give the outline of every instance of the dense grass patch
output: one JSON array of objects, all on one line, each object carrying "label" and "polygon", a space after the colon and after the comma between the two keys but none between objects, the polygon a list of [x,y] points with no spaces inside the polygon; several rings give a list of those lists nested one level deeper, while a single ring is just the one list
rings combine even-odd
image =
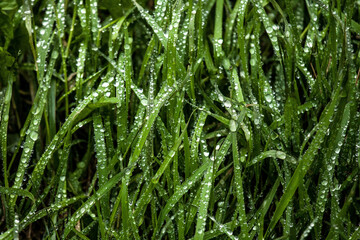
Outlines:
[{"label": "dense grass patch", "polygon": [[360,1],[350,0],[141,0],[23,0],[2,0],[0,4],[0,117],[1,177],[0,239],[264,239],[360,239],[360,187],[359,182],[360,152],[360,92],[359,88],[360,44]]}]

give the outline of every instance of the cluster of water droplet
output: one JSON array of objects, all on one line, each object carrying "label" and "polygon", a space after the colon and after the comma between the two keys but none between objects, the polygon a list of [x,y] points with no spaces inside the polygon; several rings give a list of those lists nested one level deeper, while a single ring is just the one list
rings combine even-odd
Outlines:
[{"label": "cluster of water droplet", "polygon": [[297,65],[298,67],[305,76],[308,82],[309,87],[310,91],[312,89],[314,84],[315,84],[315,80],[312,75],[306,67],[304,62],[300,59],[299,59],[297,63]]},{"label": "cluster of water droplet", "polygon": [[265,29],[273,45],[274,50],[277,56],[280,57],[280,53],[279,50],[280,50],[277,38],[278,33],[278,26],[273,24],[270,20],[263,7],[262,6],[260,1],[254,1],[254,4],[256,8],[256,11],[258,14],[265,27]]}]

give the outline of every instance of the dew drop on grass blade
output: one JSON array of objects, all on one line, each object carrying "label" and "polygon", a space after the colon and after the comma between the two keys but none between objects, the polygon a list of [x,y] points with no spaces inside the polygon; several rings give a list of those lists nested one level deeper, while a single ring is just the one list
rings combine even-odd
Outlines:
[{"label": "dew drop on grass blade", "polygon": [[1,100],[1,105],[2,111],[0,112],[1,116],[0,132],[1,132],[0,136],[1,148],[1,155],[3,167],[3,170],[2,168],[4,179],[5,187],[9,187],[8,173],[7,166],[7,142],[9,115],[10,105],[12,93],[13,77],[12,75],[9,77],[5,93],[5,96]]},{"label": "dew drop on grass blade", "polygon": [[185,165],[185,176],[190,176],[190,173],[194,171],[197,167],[198,151],[200,141],[200,137],[207,117],[207,113],[203,111],[202,110],[199,114],[198,119],[195,126],[194,127],[194,133],[192,137],[190,152],[191,156],[191,162],[186,162]]},{"label": "dew drop on grass blade", "polygon": [[253,0],[252,2],[254,3],[257,13],[259,14],[260,18],[264,25],[265,29],[265,30],[269,36],[270,39],[277,57],[281,57],[279,45],[277,38],[277,34],[278,28],[279,27],[272,23],[272,22],[269,18],[264,9],[260,1]]},{"label": "dew drop on grass blade", "polygon": [[[208,205],[210,200],[210,193],[212,185],[212,181],[214,162],[211,161],[209,166],[204,176],[204,178],[201,184],[201,188],[200,199],[198,212],[196,226],[194,240],[199,240],[203,239],[206,224],[207,220]],[[209,157],[205,157],[206,161],[210,161]]]},{"label": "dew drop on grass blade", "polygon": [[234,170],[235,178],[234,182],[235,186],[237,202],[237,210],[239,214],[239,218],[241,229],[241,238],[244,239],[248,239],[248,228],[245,203],[244,198],[243,186],[242,175],[242,168],[237,143],[237,136],[234,130],[231,134],[232,138],[232,154],[234,163]]},{"label": "dew drop on grass blade", "polygon": [[[105,132],[102,119],[99,113],[95,113],[93,117],[93,122],[95,142],[95,147],[97,162],[97,169],[99,176],[99,186],[100,188],[105,185],[105,184],[108,180],[108,174],[106,166],[107,166],[107,156],[106,152],[104,132]],[[110,214],[110,209],[108,204],[109,200],[109,196],[107,193],[100,201],[101,205],[102,215],[105,220],[109,218]]]}]

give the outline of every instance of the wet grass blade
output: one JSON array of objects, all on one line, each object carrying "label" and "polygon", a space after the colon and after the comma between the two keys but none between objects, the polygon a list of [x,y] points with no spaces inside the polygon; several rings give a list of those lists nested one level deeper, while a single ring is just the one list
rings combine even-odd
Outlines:
[{"label": "wet grass blade", "polygon": [[[197,218],[195,233],[194,240],[199,240],[203,239],[204,235],[207,217],[208,207],[210,199],[210,193],[212,186],[211,182],[212,182],[213,171],[214,163],[210,162],[210,166],[207,170],[203,180],[201,184],[201,190],[199,208]],[[211,160],[209,158],[204,158],[208,161],[209,161]]]},{"label": "wet grass blade", "polygon": [[[95,143],[95,148],[97,159],[97,168],[99,176],[99,186],[100,188],[105,185],[108,180],[107,163],[107,156],[106,152],[104,132],[105,132],[102,119],[99,113],[95,113],[93,119]],[[102,216],[104,220],[108,219],[110,215],[110,209],[108,204],[109,200],[109,195],[105,195],[100,201]]]},{"label": "wet grass blade", "polygon": [[5,95],[2,102],[1,120],[0,129],[1,133],[2,133],[0,137],[1,145],[1,158],[2,158],[4,183],[5,187],[9,187],[8,171],[7,156],[7,137],[8,133],[7,132],[9,119],[9,115],[10,105],[12,93],[12,88],[13,82],[11,78],[12,78],[11,76],[8,80],[7,89],[6,87]]}]

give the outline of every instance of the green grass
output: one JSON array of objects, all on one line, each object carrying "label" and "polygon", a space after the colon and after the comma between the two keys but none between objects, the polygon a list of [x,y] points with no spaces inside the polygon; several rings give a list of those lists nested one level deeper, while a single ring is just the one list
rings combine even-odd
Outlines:
[{"label": "green grass", "polygon": [[360,187],[359,183],[360,151],[360,1],[350,0],[207,0],[101,0],[33,0],[5,0],[0,2],[0,134],[1,178],[0,239],[296,239],[360,239]]}]

